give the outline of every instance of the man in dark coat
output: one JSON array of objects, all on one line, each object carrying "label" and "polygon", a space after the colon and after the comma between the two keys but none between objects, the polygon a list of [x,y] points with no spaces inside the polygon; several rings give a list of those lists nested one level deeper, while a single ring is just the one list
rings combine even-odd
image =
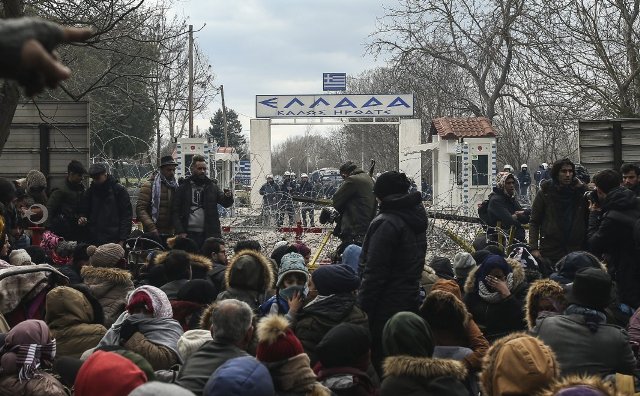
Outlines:
[{"label": "man in dark coat", "polygon": [[403,311],[417,312],[419,303],[420,283],[427,248],[426,233],[428,223],[420,192],[408,193],[410,183],[405,174],[393,171],[382,174],[375,182],[374,193],[380,204],[380,212],[371,223],[366,235],[361,256],[363,260],[361,269],[362,281],[358,296],[358,304],[368,316],[372,337],[372,360],[379,370],[382,357],[382,331],[385,324],[395,313]]},{"label": "man in dark coat", "polygon": [[544,181],[533,202],[530,223],[529,243],[532,255],[538,259],[545,258],[553,265],[561,258],[573,251],[583,250],[586,242],[587,219],[588,213],[587,200],[584,195],[588,188],[575,177],[575,165],[570,159],[563,159],[555,162],[551,170],[551,180]]},{"label": "man in dark coat", "polygon": [[47,226],[51,231],[69,241],[75,241],[82,240],[82,229],[78,225],[78,221],[80,209],[85,191],[85,187],[82,182],[84,176],[87,172],[82,164],[79,161],[73,160],[68,164],[67,170],[68,170],[64,185],[60,188],[53,191],[50,196],[47,202],[48,217],[47,222]]},{"label": "man in dark coat", "polygon": [[292,194],[296,189],[296,183],[290,171],[284,171],[283,178],[281,185],[279,186],[278,205],[278,210],[277,223],[278,227],[282,226],[284,222],[284,216],[286,212],[288,218],[289,226],[294,226],[295,219],[294,218],[294,208],[292,198]]},{"label": "man in dark coat", "polygon": [[279,186],[274,180],[273,175],[269,174],[266,177],[267,182],[260,187],[259,194],[263,196],[263,204],[262,211],[264,220],[267,225],[271,223],[271,219],[277,214],[277,209],[278,201],[280,197],[279,190]]},{"label": "man in dark coat", "polygon": [[493,231],[488,234],[492,240],[497,240],[497,232],[494,231],[500,221],[500,227],[506,235],[506,237],[503,243],[507,243],[510,233],[511,226],[514,230],[513,238],[518,242],[525,242],[525,231],[522,225],[528,223],[529,219],[529,212],[523,210],[515,195],[516,187],[516,181],[513,174],[505,172],[500,172],[497,177],[496,186],[490,196],[488,205],[489,225]]},{"label": "man in dark coat", "polygon": [[627,163],[621,166],[620,172],[622,175],[623,185],[627,188],[634,192],[636,196],[640,196],[640,166],[635,164]]},{"label": "man in dark coat", "polygon": [[517,178],[519,182],[520,194],[523,198],[528,199],[528,191],[531,184],[531,176],[528,170],[527,164],[521,164],[521,171],[518,173]]},{"label": "man in dark coat", "polygon": [[89,242],[97,246],[108,243],[117,243],[123,245],[131,231],[132,223],[132,207],[129,194],[125,187],[118,183],[112,175],[108,173],[107,165],[103,163],[93,163],[89,169],[89,175],[92,179],[91,185],[85,194],[84,200],[78,222],[80,226],[87,225]]},{"label": "man in dark coat", "polygon": [[[301,176],[300,182],[297,187],[296,195],[302,196],[313,199],[315,199],[317,195],[317,192],[313,184],[309,179],[307,174],[303,173]],[[314,208],[313,204],[309,203],[303,203],[301,209],[301,215],[303,227],[306,227],[310,224],[311,227],[315,227]],[[309,222],[307,219],[308,216]]]},{"label": "man in dark coat", "polygon": [[348,161],[340,167],[340,174],[344,180],[332,198],[332,205],[340,214],[340,218],[337,230],[337,235],[342,242],[336,251],[336,255],[341,254],[346,247],[351,244],[362,245],[366,233],[370,223],[374,219],[376,208],[376,201],[373,190],[374,183],[371,177],[351,161]]},{"label": "man in dark coat", "polygon": [[254,329],[252,323],[252,310],[246,303],[232,299],[217,302],[211,313],[212,321],[211,331],[214,339],[205,343],[186,360],[180,371],[176,380],[176,384],[192,392],[197,395],[201,395],[209,378],[226,361],[236,357],[248,356],[246,350],[253,336]]},{"label": "man in dark coat", "polygon": [[206,176],[207,166],[205,158],[200,155],[195,155],[190,166],[191,176],[185,179],[177,189],[172,204],[172,214],[173,224],[176,234],[194,240],[200,249],[205,239],[209,237],[221,237],[221,229],[217,205],[219,204],[226,208],[231,207],[234,201],[231,191],[227,190],[223,193],[217,185]]},{"label": "man in dark coat", "polygon": [[588,243],[590,252],[598,257],[602,257],[607,264],[608,271],[616,283],[620,301],[635,309],[640,306],[640,260],[633,236],[633,225],[636,219],[640,218],[640,204],[634,192],[620,185],[622,181],[621,174],[614,170],[603,170],[593,177],[599,202],[591,202],[589,209]]}]

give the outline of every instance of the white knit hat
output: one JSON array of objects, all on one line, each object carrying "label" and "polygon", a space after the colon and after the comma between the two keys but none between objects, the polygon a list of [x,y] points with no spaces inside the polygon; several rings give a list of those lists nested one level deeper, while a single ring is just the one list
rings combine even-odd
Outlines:
[{"label": "white knit hat", "polygon": [[9,260],[10,264],[16,266],[27,265],[31,265],[31,258],[25,249],[17,249],[12,251],[9,255]]},{"label": "white knit hat", "polygon": [[199,349],[202,345],[208,341],[212,340],[212,336],[210,331],[201,329],[195,329],[193,330],[189,330],[182,335],[179,339],[177,343],[178,352],[184,361],[192,354]]}]

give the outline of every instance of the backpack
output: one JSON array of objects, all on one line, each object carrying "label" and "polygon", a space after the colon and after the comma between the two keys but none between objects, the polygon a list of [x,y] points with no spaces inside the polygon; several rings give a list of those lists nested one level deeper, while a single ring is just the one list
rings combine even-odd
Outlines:
[{"label": "backpack", "polygon": [[488,197],[488,198],[482,201],[478,206],[478,216],[482,222],[484,226],[488,225],[490,221],[490,217],[488,211],[489,202],[493,194],[492,192]]}]

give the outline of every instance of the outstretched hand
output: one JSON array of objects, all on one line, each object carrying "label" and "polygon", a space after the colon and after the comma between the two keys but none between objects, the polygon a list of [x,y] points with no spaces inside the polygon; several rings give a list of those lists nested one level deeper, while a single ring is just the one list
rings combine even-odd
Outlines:
[{"label": "outstretched hand", "polygon": [[87,28],[66,27],[38,18],[20,18],[12,20],[4,20],[0,25],[0,66],[0,77],[15,79],[24,87],[27,95],[32,96],[42,91],[45,87],[56,88],[60,82],[69,78],[71,74],[71,70],[60,62],[54,50],[59,44],[85,41],[94,35],[94,30]]}]

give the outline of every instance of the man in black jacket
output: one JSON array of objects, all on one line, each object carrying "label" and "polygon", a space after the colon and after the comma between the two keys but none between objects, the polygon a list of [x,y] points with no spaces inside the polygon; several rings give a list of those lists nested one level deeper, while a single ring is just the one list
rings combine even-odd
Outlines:
[{"label": "man in black jacket", "polygon": [[78,221],[78,225],[88,227],[88,242],[97,246],[108,243],[116,243],[123,245],[131,231],[132,223],[132,207],[129,195],[125,187],[118,183],[112,175],[108,173],[107,165],[103,163],[95,163],[90,166],[88,173],[92,180],[91,185],[85,194]]},{"label": "man in black jacket", "polygon": [[408,193],[410,183],[405,174],[392,171],[382,174],[375,182],[374,193],[380,204],[380,213],[372,220],[365,237],[361,256],[363,260],[360,269],[362,280],[358,295],[358,304],[367,315],[372,336],[372,360],[379,371],[382,358],[382,331],[387,320],[398,312],[405,311],[417,312],[419,301],[419,283],[423,269],[427,247],[426,232],[428,223],[420,192]]},{"label": "man in black jacket", "polygon": [[218,185],[206,176],[207,166],[205,158],[200,155],[195,155],[190,166],[191,176],[185,179],[177,189],[172,204],[172,215],[173,223],[176,234],[194,240],[200,249],[205,239],[209,237],[221,237],[221,229],[217,204],[219,204],[226,208],[231,207],[234,201],[230,190],[225,190],[223,194]]},{"label": "man in black jacket", "polygon": [[637,195],[635,196],[640,196],[640,168],[637,164],[626,163],[621,166],[620,173],[622,173],[622,181],[623,185],[632,191]]},{"label": "man in black jacket", "polygon": [[82,228],[78,226],[78,217],[80,209],[85,192],[85,187],[82,183],[83,177],[87,172],[82,164],[79,161],[73,160],[67,166],[68,171],[64,186],[52,192],[47,202],[48,217],[47,224],[53,232],[69,241],[77,241],[82,239]]},{"label": "man in black jacket", "polygon": [[590,251],[598,257],[604,258],[609,272],[617,285],[618,296],[621,302],[626,304],[635,309],[640,306],[640,290],[638,286],[640,282],[640,260],[633,236],[633,226],[636,219],[640,218],[640,204],[634,192],[620,185],[622,181],[621,174],[614,170],[604,170],[593,176],[598,198],[597,202],[592,201],[589,207],[588,242]]},{"label": "man in black jacket", "polygon": [[500,221],[500,228],[506,233],[505,244],[510,236],[510,230],[512,226],[514,230],[514,242],[526,242],[525,235],[525,231],[522,225],[528,223],[529,219],[529,211],[524,211],[521,206],[516,197],[516,179],[512,173],[504,172],[500,172],[497,177],[496,186],[489,198],[488,209],[489,221],[488,225],[492,227],[494,231],[489,233],[490,239],[497,240],[497,232],[495,232],[495,228]]}]

